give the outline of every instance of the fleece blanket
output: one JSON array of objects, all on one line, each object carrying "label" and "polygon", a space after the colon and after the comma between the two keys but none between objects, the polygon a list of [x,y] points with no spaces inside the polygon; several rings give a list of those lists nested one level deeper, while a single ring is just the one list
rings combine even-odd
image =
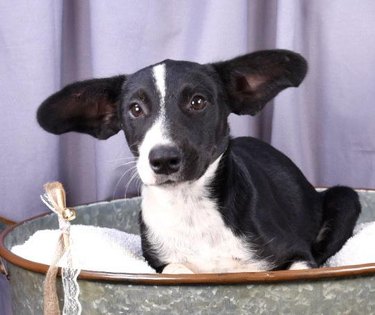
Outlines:
[{"label": "fleece blanket", "polygon": [[[142,256],[141,243],[140,236],[120,231],[115,229],[83,225],[71,225],[70,229],[71,245],[71,251],[73,259],[73,264],[75,268],[83,270],[122,273],[155,273],[155,270],[151,268]],[[13,253],[24,258],[32,261],[49,265],[51,262],[55,253],[56,246],[61,230],[39,230],[32,235],[24,244],[14,246],[11,250]],[[65,266],[66,260],[62,259],[59,264],[60,267]]]},{"label": "fleece blanket", "polygon": [[[82,225],[71,225],[72,252],[73,262],[75,268],[85,270],[119,273],[155,273],[142,256],[140,236],[124,232],[114,229]],[[375,240],[375,222],[358,224],[353,235],[346,243],[339,252],[328,260],[325,266],[330,267],[334,267],[348,265],[370,263],[375,263],[375,247],[372,245]],[[24,244],[15,246],[10,250],[17,255],[29,260],[49,265],[55,252],[56,245],[60,231],[58,230],[39,230],[28,239]],[[59,265],[64,266],[64,258]]]},{"label": "fleece blanket", "polygon": [[330,258],[327,261],[325,265],[328,267],[337,267],[346,265],[350,265],[371,263],[375,263],[375,247],[372,245],[375,240],[375,222],[369,222],[367,223],[362,223],[357,225],[354,231],[353,236],[349,239],[347,241],[340,251]]}]

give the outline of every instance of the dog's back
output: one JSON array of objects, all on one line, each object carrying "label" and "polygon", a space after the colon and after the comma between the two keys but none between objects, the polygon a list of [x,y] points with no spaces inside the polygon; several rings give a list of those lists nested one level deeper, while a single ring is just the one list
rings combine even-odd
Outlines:
[{"label": "dog's back", "polygon": [[232,140],[228,150],[218,170],[217,179],[212,183],[214,199],[219,200],[218,206],[227,224],[240,235],[247,235],[256,250],[257,256],[272,261],[274,269],[284,269],[290,267],[293,263],[304,261],[309,268],[321,265],[327,258],[336,253],[350,236],[360,212],[360,205],[358,196],[352,189],[345,187],[335,187],[321,193],[317,192],[291,160],[279,151],[267,144],[254,138],[245,137]]}]

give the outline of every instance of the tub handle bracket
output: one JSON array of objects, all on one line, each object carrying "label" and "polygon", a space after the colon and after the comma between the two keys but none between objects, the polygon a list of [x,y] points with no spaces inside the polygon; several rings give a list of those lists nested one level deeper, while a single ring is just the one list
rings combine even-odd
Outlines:
[{"label": "tub handle bracket", "polygon": [[9,273],[6,266],[4,259],[1,256],[0,258],[0,273],[4,275],[5,275],[5,276],[9,281]]}]

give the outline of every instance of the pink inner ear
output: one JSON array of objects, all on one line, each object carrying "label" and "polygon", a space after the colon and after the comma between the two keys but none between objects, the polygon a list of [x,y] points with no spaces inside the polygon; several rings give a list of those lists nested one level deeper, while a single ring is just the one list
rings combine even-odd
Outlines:
[{"label": "pink inner ear", "polygon": [[258,90],[259,87],[263,84],[264,84],[267,79],[265,76],[259,75],[250,75],[252,76],[247,76],[246,79],[249,86],[250,90],[254,92]]},{"label": "pink inner ear", "polygon": [[242,75],[237,77],[236,80],[236,91],[240,92],[249,93],[253,93],[257,92],[257,91],[262,84],[264,84],[267,79],[265,76],[261,75],[252,74],[250,75]]}]

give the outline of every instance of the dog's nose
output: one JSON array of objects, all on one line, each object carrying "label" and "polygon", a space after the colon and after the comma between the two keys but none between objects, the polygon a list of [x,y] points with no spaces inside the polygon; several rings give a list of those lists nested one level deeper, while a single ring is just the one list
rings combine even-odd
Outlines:
[{"label": "dog's nose", "polygon": [[176,172],[180,169],[181,163],[181,154],[177,147],[171,146],[158,146],[150,151],[149,156],[149,160],[152,170],[157,174],[161,174],[168,175]]}]

